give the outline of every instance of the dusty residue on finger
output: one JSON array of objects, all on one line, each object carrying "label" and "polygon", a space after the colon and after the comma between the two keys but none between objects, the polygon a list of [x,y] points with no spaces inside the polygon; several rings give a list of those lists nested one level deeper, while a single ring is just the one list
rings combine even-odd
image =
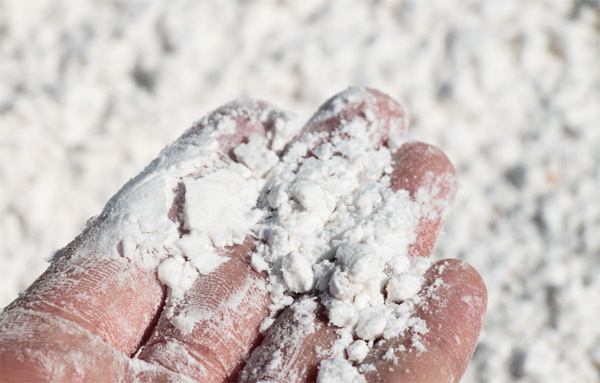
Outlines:
[{"label": "dusty residue on finger", "polygon": [[317,299],[304,296],[287,308],[277,317],[276,321],[265,333],[265,338],[259,347],[253,351],[244,368],[237,377],[238,381],[246,383],[252,382],[313,381],[317,378],[319,364],[321,360],[331,355],[330,348],[337,338],[334,327],[329,325],[323,311],[323,307],[318,303]]},{"label": "dusty residue on finger", "polygon": [[277,152],[281,150],[298,132],[300,128],[296,115],[278,108],[264,101],[249,99],[238,99],[219,108],[197,122],[184,134],[180,140],[186,140],[203,134],[207,131],[216,133],[219,145],[219,152],[226,153],[234,159],[233,151],[237,146],[248,141],[249,137],[255,135],[268,138],[267,147]]},{"label": "dusty residue on finger", "polygon": [[251,247],[235,246],[229,250],[229,260],[212,272],[198,277],[190,289],[186,291],[183,300],[168,301],[162,317],[138,358],[158,364],[204,382],[219,382],[234,373],[239,367],[248,351],[259,340],[259,327],[262,321],[268,314],[268,291],[264,277],[251,268],[247,261],[247,255],[252,251]]},{"label": "dusty residue on finger", "polygon": [[421,211],[420,221],[417,228],[417,238],[410,248],[410,255],[428,257],[431,253],[443,226],[444,221],[449,211],[458,190],[458,180],[455,168],[443,152],[434,146],[419,142],[407,142],[402,145],[392,156],[394,170],[390,176],[391,189],[408,191],[412,199],[419,204]]},{"label": "dusty residue on finger", "polygon": [[382,92],[373,89],[361,87],[352,87],[336,95],[323,104],[306,125],[302,132],[332,132],[344,125],[354,122],[363,124],[364,133],[368,136],[373,147],[377,147],[383,144],[387,145],[389,140],[397,140],[403,138],[406,134],[408,126],[408,118],[402,106],[394,99]]},{"label": "dusty residue on finger", "polygon": [[432,331],[425,336],[424,342],[435,344],[439,347],[450,346],[442,351],[447,355],[455,357],[464,369],[472,356],[483,322],[487,306],[487,290],[483,279],[473,267],[464,262],[454,259],[446,259],[435,263],[425,275],[427,287],[420,292],[424,302],[417,308],[417,315],[424,319],[430,328],[439,330]]},{"label": "dusty residue on finger", "polygon": [[418,295],[418,301],[414,308],[414,318],[420,318],[427,330],[422,333],[408,332],[396,338],[380,342],[365,359],[359,369],[364,371],[369,382],[405,381],[410,382],[455,382],[460,380],[473,354],[482,325],[487,305],[487,290],[481,277],[470,265],[458,260],[448,259],[437,262],[426,272],[423,286]]}]

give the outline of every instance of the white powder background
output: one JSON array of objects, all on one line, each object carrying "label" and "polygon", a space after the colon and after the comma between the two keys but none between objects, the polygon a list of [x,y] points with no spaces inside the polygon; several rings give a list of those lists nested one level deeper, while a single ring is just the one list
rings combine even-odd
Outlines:
[{"label": "white powder background", "polygon": [[488,287],[489,299],[488,313],[477,351],[462,382],[592,382],[600,379],[600,104],[600,19],[598,2],[513,0],[467,1],[287,1],[119,2],[8,0],[0,2],[0,306],[5,306],[47,267],[43,259],[72,239],[88,218],[99,213],[109,197],[197,119],[229,100],[243,96],[265,99],[307,118],[325,99],[353,84],[375,87],[402,101],[411,118],[412,137],[442,147],[457,167],[462,187],[433,258],[454,257],[468,261],[480,271]]}]

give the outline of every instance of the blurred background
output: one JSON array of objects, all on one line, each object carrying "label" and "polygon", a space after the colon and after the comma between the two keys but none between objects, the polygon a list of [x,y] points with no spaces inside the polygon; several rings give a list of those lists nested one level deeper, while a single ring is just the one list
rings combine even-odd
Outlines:
[{"label": "blurred background", "polygon": [[489,291],[488,313],[477,351],[462,382],[597,382],[600,378],[600,19],[598,1],[491,0],[487,1],[434,0],[412,1],[197,1],[149,2],[0,0],[0,308],[10,302],[48,266],[44,259],[69,242],[114,193],[192,123],[221,104],[238,97],[262,98],[299,114],[304,121],[327,98],[353,84],[377,88],[400,100],[410,114],[412,137],[442,147],[458,169],[462,187],[434,257],[457,257],[474,265],[483,276]]}]

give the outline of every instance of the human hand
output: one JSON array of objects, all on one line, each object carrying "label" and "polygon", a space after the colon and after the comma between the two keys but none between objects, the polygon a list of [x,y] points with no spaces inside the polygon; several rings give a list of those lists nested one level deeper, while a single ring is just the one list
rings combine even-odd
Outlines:
[{"label": "human hand", "polygon": [[[211,270],[181,268],[174,278],[163,265],[180,250],[174,249],[169,225],[174,225],[178,240],[188,235],[192,224],[185,222],[188,194],[184,180],[208,178],[217,169],[229,166],[242,156],[236,149],[257,134],[267,139],[268,147],[282,147],[286,138],[272,133],[283,113],[265,103],[250,101],[229,103],[201,121],[115,196],[100,215],[75,240],[57,254],[46,272],[0,315],[1,342],[0,373],[1,381],[199,381],[203,382],[316,381],[320,369],[335,371],[335,363],[323,364],[342,335],[329,321],[326,310],[315,297],[324,293],[313,289],[301,294],[285,293],[295,299],[275,317],[271,326],[261,334],[260,326],[270,315],[271,294],[267,287],[274,279],[265,271],[259,272],[251,257],[262,244],[254,235],[238,230],[233,234],[243,238],[220,247],[219,254]],[[428,330],[415,338],[411,329],[391,338],[379,337],[373,341],[364,360],[353,362],[362,372],[367,382],[448,382],[460,379],[471,357],[481,328],[487,300],[484,282],[473,268],[457,260],[435,262],[424,274],[423,284],[411,309],[412,317],[421,320]],[[330,100],[304,128],[300,137],[320,133],[320,140],[312,141],[306,155],[311,156],[318,146],[344,136],[333,133],[351,121],[377,121],[369,137],[371,148],[392,147],[392,168],[388,175],[391,190],[406,190],[414,202],[424,189],[436,199],[435,213],[421,217],[415,227],[416,237],[407,249],[411,257],[429,257],[439,233],[446,210],[456,193],[456,176],[452,165],[440,150],[421,143],[405,143],[395,150],[389,136],[405,136],[405,116],[400,106],[383,93],[361,89],[362,97],[350,102],[346,91]],[[199,204],[205,211],[196,219],[210,231],[225,216],[209,213],[212,207]],[[297,308],[309,300],[317,303],[312,313],[298,315]],[[210,166],[187,167],[199,156],[209,156]],[[259,169],[273,159],[267,156],[258,163],[245,165]],[[161,187],[171,187],[173,194],[155,193]],[[185,315],[193,314],[193,322],[176,322]],[[279,154],[280,158],[291,150],[289,143]]]}]

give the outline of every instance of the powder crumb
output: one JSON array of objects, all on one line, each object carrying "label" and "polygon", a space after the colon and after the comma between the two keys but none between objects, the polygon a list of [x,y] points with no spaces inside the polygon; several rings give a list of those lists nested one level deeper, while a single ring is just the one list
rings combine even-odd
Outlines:
[{"label": "powder crumb", "polygon": [[252,170],[255,176],[262,177],[278,162],[279,158],[274,152],[266,148],[265,143],[264,145],[265,138],[255,133],[254,133],[249,136],[248,142],[240,145],[234,149],[234,153],[238,161],[242,163]]},{"label": "powder crumb", "polygon": [[255,253],[251,255],[251,264],[254,269],[258,272],[263,272],[269,270],[270,267],[268,263],[262,257]]},{"label": "powder crumb", "polygon": [[272,137],[271,146],[271,150],[279,154],[284,148],[297,134],[301,127],[298,121],[297,115],[293,113],[279,110],[270,110],[268,118],[273,122],[274,129],[269,132]]},{"label": "powder crumb", "polygon": [[319,368],[319,373],[317,379],[317,383],[362,383],[366,382],[364,377],[354,366],[344,359],[335,357],[328,359],[322,362]]},{"label": "powder crumb", "polygon": [[189,235],[186,235],[177,241],[177,246],[182,251],[185,258],[189,260],[191,265],[194,266],[199,273],[204,275],[209,274],[222,264],[226,262],[229,258],[218,255],[212,245],[207,235],[199,234],[196,230]]},{"label": "powder crumb", "polygon": [[171,323],[179,330],[182,335],[186,335],[191,334],[195,326],[197,321],[195,318],[185,315],[179,314],[181,315],[176,315],[171,318]]},{"label": "powder crumb", "polygon": [[377,370],[375,366],[373,364],[363,363],[358,367],[359,372],[360,372],[363,374],[365,374],[369,372],[373,372]]},{"label": "powder crumb", "polygon": [[260,214],[257,210],[253,210],[255,202],[258,198],[262,183],[258,180],[250,178],[251,174],[238,167],[231,166],[227,168],[218,170],[201,178],[186,180],[185,224],[186,229],[207,235],[216,247],[230,246],[234,244],[241,244],[253,226],[260,218]]},{"label": "powder crumb", "polygon": [[215,270],[222,264],[228,261],[229,258],[219,255],[212,251],[208,250],[193,257],[189,261],[191,265],[195,267],[198,272],[203,275],[206,275],[211,273]]},{"label": "powder crumb", "polygon": [[382,259],[377,257],[375,249],[370,246],[362,244],[344,243],[338,247],[336,254],[336,258],[345,269],[347,270],[349,278],[355,282],[363,283],[370,279],[375,278],[379,276],[384,275],[383,271],[384,265]]},{"label": "powder crumb", "polygon": [[387,360],[392,362],[395,365],[399,364],[398,363],[398,358],[395,354],[395,351],[393,347],[389,347],[386,352],[382,358],[383,360]]},{"label": "powder crumb", "polygon": [[158,279],[167,286],[176,297],[183,297],[183,293],[191,287],[198,274],[195,268],[181,256],[176,256],[167,259],[161,263],[158,269]]},{"label": "powder crumb", "polygon": [[346,349],[348,356],[349,361],[362,362],[369,352],[369,348],[367,344],[364,340],[357,340]]},{"label": "powder crumb", "polygon": [[323,189],[315,182],[307,181],[303,181],[294,184],[288,189],[292,197],[298,202],[307,210],[320,211],[327,209],[327,203]]},{"label": "powder crumb", "polygon": [[310,290],[314,283],[314,274],[312,268],[312,264],[301,254],[297,252],[292,252],[283,258],[282,265],[282,272],[284,280],[290,290],[296,293],[306,292]]},{"label": "powder crumb", "polygon": [[339,300],[331,302],[329,310],[329,321],[334,325],[340,327],[347,327],[351,326],[358,321],[358,313],[354,305],[350,303]]},{"label": "powder crumb", "polygon": [[272,358],[269,362],[265,368],[266,371],[277,371],[278,367],[281,365],[284,360],[281,354],[281,350],[277,350],[272,354]]},{"label": "powder crumb", "polygon": [[386,329],[387,321],[387,316],[384,308],[374,307],[369,307],[361,311],[359,321],[356,330],[356,335],[362,339],[367,340],[372,340],[382,335]]},{"label": "powder crumb", "polygon": [[426,349],[422,342],[419,339],[413,338],[411,345],[413,347],[417,350],[419,354],[426,351]]},{"label": "powder crumb", "polygon": [[403,272],[393,276],[390,279],[386,288],[388,299],[395,302],[401,302],[415,295],[421,288],[424,280],[422,276],[407,272]]}]

